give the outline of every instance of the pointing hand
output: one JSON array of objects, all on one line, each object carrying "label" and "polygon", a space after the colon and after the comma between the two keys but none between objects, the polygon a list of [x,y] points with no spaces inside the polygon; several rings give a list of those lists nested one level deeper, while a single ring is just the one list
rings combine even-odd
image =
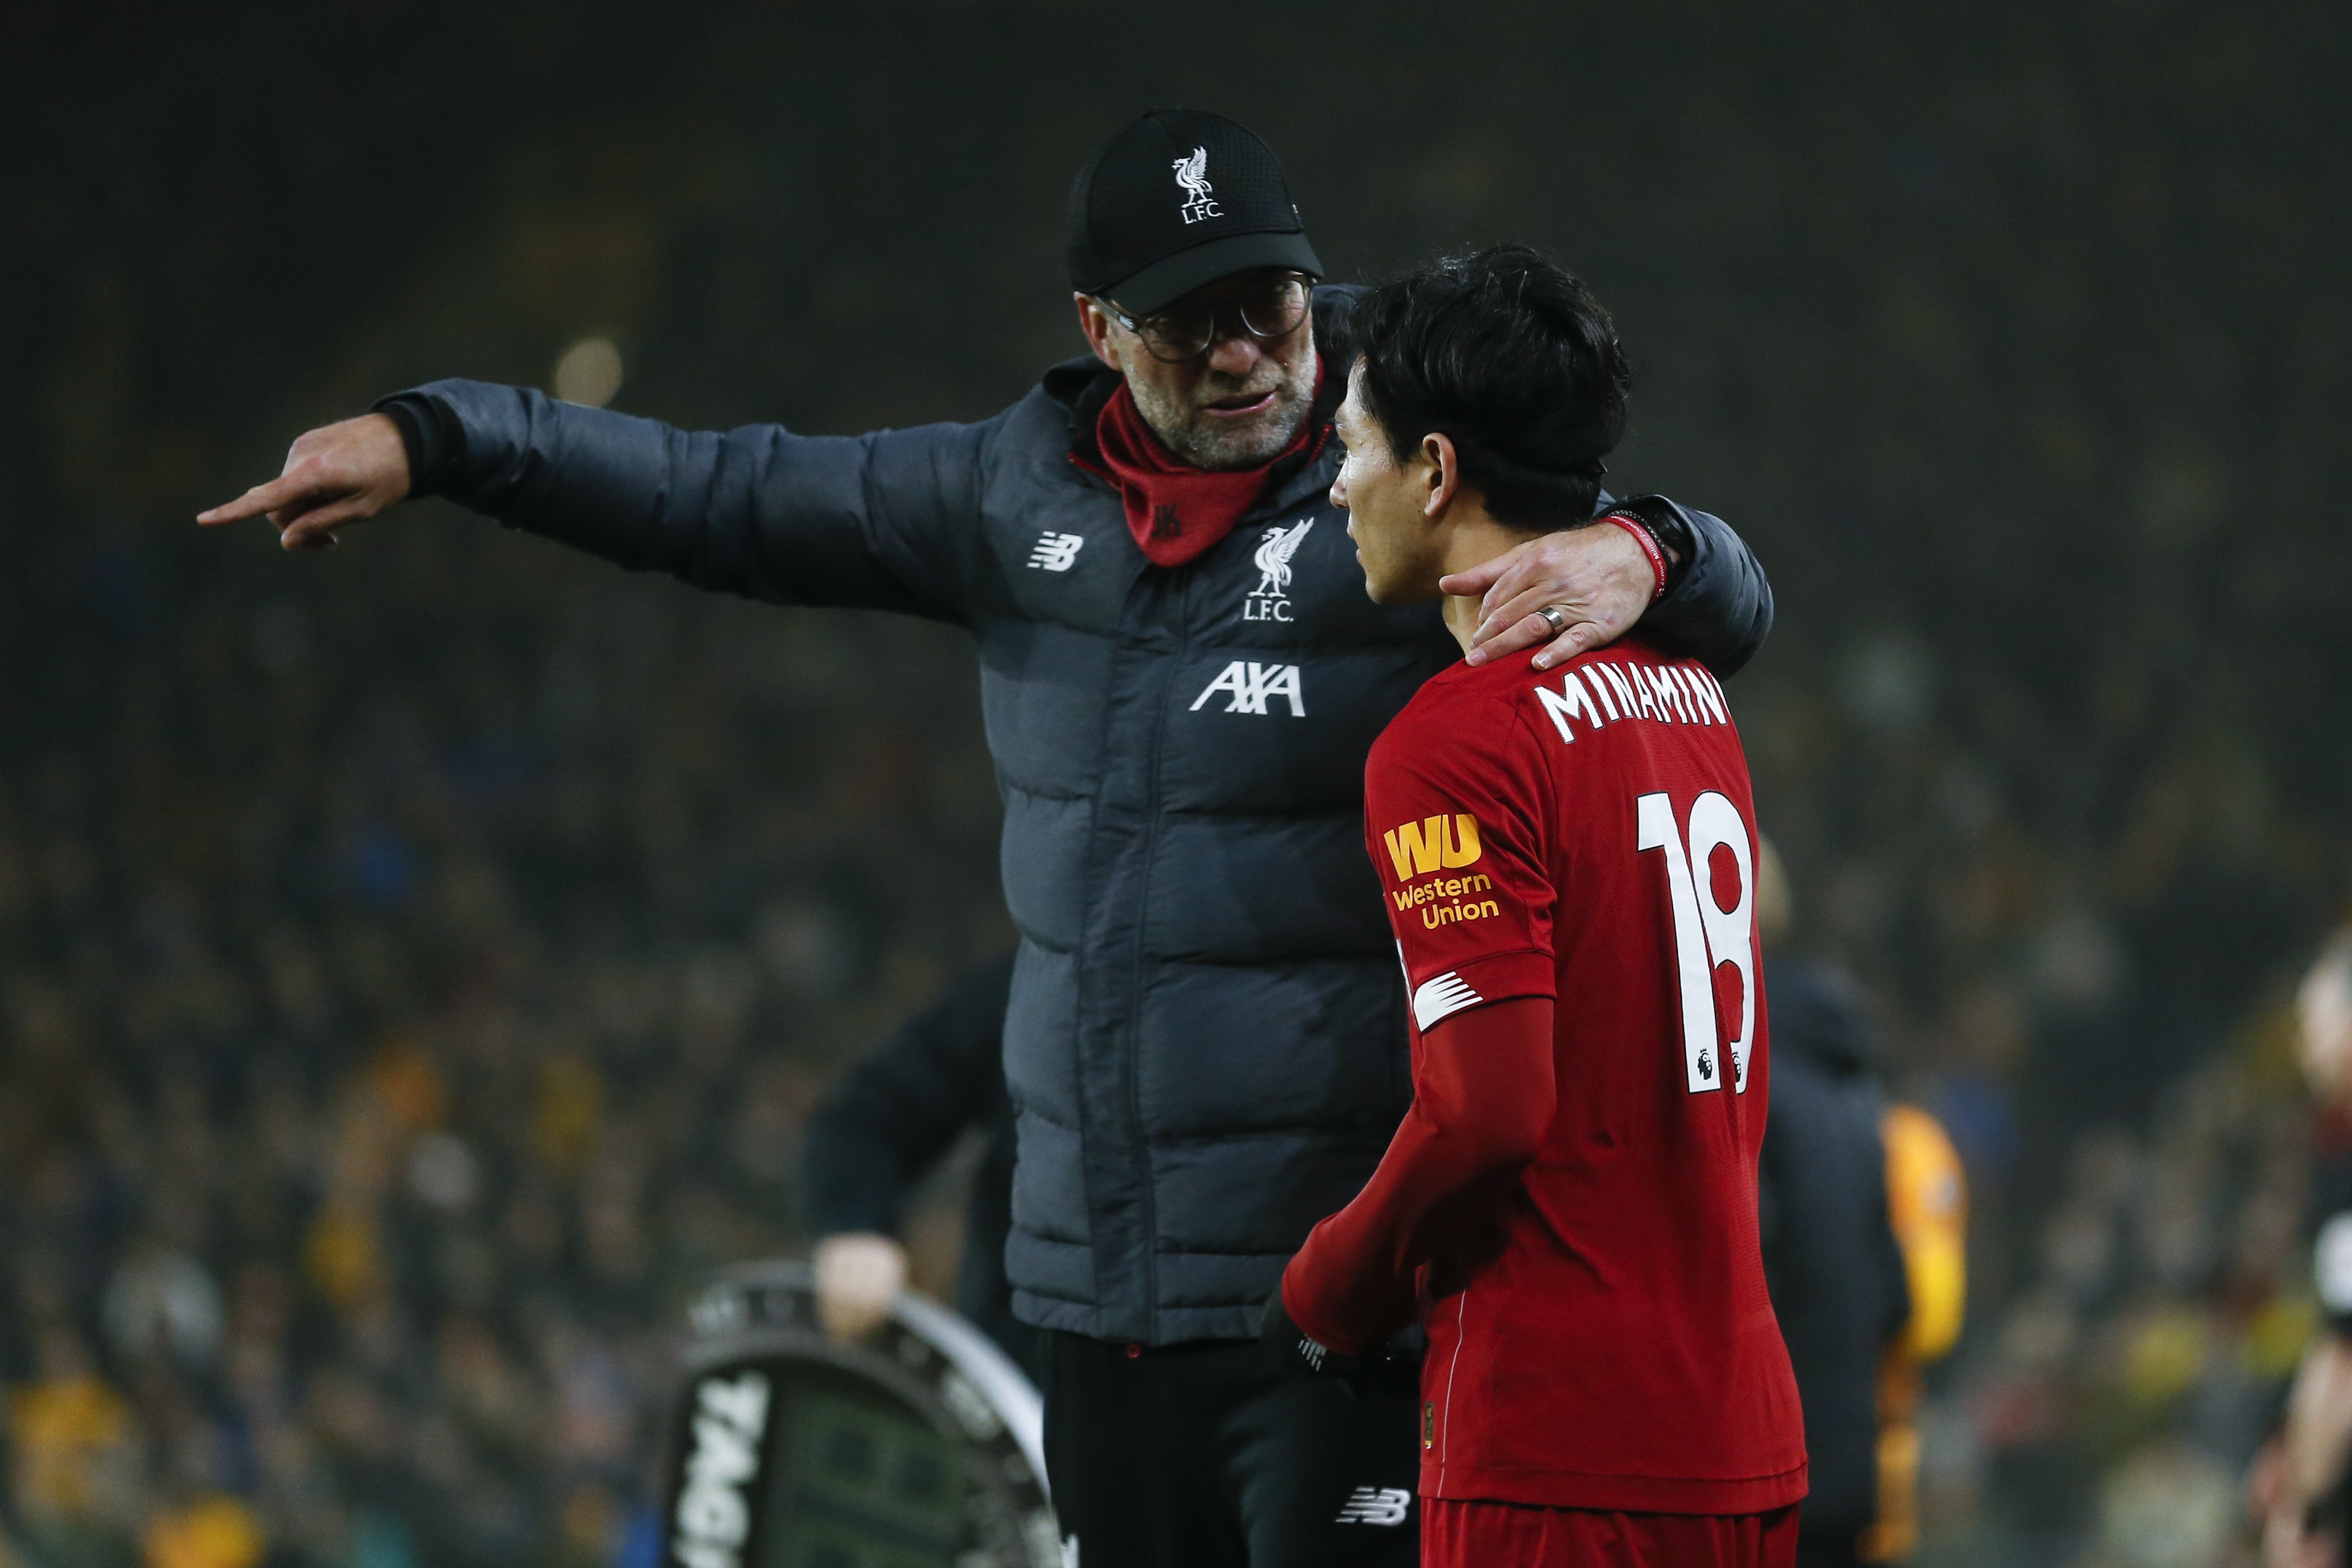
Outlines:
[{"label": "pointing hand", "polygon": [[199,514],[197,521],[204,526],[219,526],[265,515],[278,529],[282,546],[289,550],[317,550],[334,543],[334,531],[383,511],[407,496],[411,484],[407,456],[397,426],[385,415],[372,414],[309,431],[293,442],[280,478],[247,490],[236,500]]}]

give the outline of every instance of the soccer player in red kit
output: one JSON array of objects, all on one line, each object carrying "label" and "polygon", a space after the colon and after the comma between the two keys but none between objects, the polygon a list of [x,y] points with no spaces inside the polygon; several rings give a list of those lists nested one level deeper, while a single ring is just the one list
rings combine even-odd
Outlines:
[{"label": "soccer player in red kit", "polygon": [[[1267,1307],[1265,1341],[1291,1363],[1346,1374],[1417,1321],[1428,1335],[1421,1375],[1424,1568],[1792,1563],[1806,1467],[1797,1389],[1768,1295],[1758,1239],[1757,1174],[1769,1079],[1755,910],[1756,838],[1748,769],[1720,688],[1698,663],[1632,639],[1539,673],[1526,654],[1455,666],[1430,680],[1372,746],[1366,776],[1367,835],[1412,994],[1414,1105],[1362,1194],[1315,1229]],[[1442,264],[1381,288],[1360,307],[1360,352],[1336,427],[1348,450],[1331,498],[1347,510],[1371,598],[1384,604],[1438,597],[1440,579],[1593,514],[1603,458],[1622,433],[1629,379],[1610,318],[1580,282],[1530,250],[1507,247]],[[1478,611],[1458,599],[1445,612],[1466,649]]]}]

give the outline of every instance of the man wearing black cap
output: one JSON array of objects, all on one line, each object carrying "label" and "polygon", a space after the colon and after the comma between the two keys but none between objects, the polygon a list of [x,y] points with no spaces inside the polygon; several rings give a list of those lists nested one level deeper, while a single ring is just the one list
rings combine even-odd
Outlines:
[{"label": "man wearing black cap", "polygon": [[[1055,366],[1017,404],[986,421],[844,437],[803,437],[771,425],[701,434],[478,382],[436,382],[297,440],[283,475],[199,521],[269,515],[289,548],[310,548],[411,494],[435,494],[619,563],[779,603],[887,608],[970,626],[980,647],[983,706],[1004,807],[1003,865],[1009,909],[1022,934],[1005,1022],[1005,1068],[1019,1126],[1008,1270],[1018,1316],[1045,1331],[1048,1461],[1068,1557],[1093,1567],[1413,1562],[1419,1436],[1410,1396],[1345,1391],[1274,1365],[1253,1342],[1258,1310],[1315,1221],[1347,1204],[1374,1168],[1410,1098],[1402,990],[1358,823],[1367,747],[1428,676],[1461,657],[1433,605],[1371,605],[1328,491],[1338,459],[1328,426],[1346,383],[1348,289],[1311,287],[1323,271],[1271,150],[1230,120],[1171,110],[1129,124],[1085,167],[1072,193],[1067,257],[1090,356]],[[1628,630],[1731,674],[1769,627],[1770,593],[1752,556],[1720,521],[1656,497],[1603,503],[1643,522],[1553,532],[1448,590],[1487,595],[1478,660],[1551,637],[1547,664]]]}]

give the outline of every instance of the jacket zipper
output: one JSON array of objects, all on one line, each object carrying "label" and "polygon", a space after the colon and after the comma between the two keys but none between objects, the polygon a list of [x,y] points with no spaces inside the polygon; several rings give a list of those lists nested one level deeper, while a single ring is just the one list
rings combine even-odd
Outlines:
[{"label": "jacket zipper", "polygon": [[1160,776],[1165,743],[1165,718],[1175,675],[1189,654],[1191,626],[1189,612],[1199,563],[1197,560],[1178,569],[1187,574],[1173,594],[1178,644],[1175,657],[1157,693],[1150,716],[1151,738],[1145,792],[1148,808],[1143,864],[1130,963],[1129,1033],[1129,1110],[1134,1140],[1142,1160],[1141,1204],[1145,1282],[1145,1336],[1156,1342],[1159,1311],[1155,1152],[1146,1131],[1140,1100],[1140,1026],[1146,963],[1146,930],[1160,827],[1161,824]]}]

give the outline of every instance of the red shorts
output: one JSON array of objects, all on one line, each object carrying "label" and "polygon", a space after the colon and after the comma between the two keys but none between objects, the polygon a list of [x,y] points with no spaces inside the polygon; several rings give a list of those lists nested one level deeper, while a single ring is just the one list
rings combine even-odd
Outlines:
[{"label": "red shorts", "polygon": [[1798,1537],[1798,1506],[1793,1504],[1765,1513],[1737,1515],[1684,1515],[1545,1508],[1488,1501],[1423,1498],[1421,1568],[1793,1568]]}]

